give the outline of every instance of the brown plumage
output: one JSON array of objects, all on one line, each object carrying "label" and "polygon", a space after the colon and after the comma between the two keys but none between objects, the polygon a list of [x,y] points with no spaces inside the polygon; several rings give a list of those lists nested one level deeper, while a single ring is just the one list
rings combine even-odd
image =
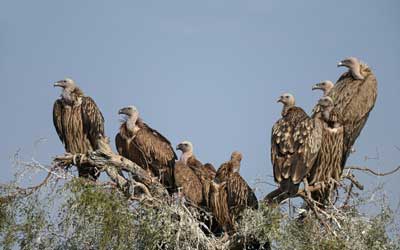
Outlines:
[{"label": "brown plumage", "polygon": [[241,212],[246,208],[258,209],[258,202],[254,192],[251,188],[239,173],[242,156],[240,152],[236,151],[232,153],[231,158],[228,162],[223,163],[217,172],[216,177],[216,181],[220,183],[226,182],[226,187],[228,207],[232,218],[235,219],[239,217]]},{"label": "brown plumage", "polygon": [[[55,101],[53,109],[53,122],[59,137],[65,147],[66,152],[74,154],[81,153],[86,153],[97,149],[97,142],[100,137],[104,137],[104,119],[95,102],[90,97],[86,96],[82,92],[72,79],[68,79],[58,81],[54,85],[63,89],[62,91],[61,98]],[[79,176],[93,179],[97,179],[99,172],[92,166],[80,164],[78,168]]]},{"label": "brown plumage", "polygon": [[338,116],[334,111],[334,105],[333,100],[329,97],[324,97],[319,100],[318,104],[321,109],[316,115],[316,119],[321,119],[323,123],[322,137],[323,139],[318,157],[310,174],[308,180],[309,184],[312,185],[318,183],[323,183],[324,188],[321,190],[313,193],[313,198],[321,203],[326,202],[330,196],[330,194],[336,187],[335,181],[339,181],[343,170],[341,166],[343,154],[343,127],[340,123]]},{"label": "brown plumage", "polygon": [[371,69],[354,57],[343,59],[337,66],[343,66],[349,68],[349,71],[343,74],[338,80],[333,89],[329,92],[328,96],[332,98],[335,104],[335,108],[334,110],[340,118],[344,127],[344,146],[342,162],[342,167],[344,166],[355,142],[368,119],[369,115],[375,104],[377,96],[377,81],[375,76]]},{"label": "brown plumage", "polygon": [[212,181],[210,184],[210,188],[209,199],[210,209],[214,217],[225,233],[229,234],[233,232],[234,228],[234,224],[229,210],[228,203],[228,195],[226,187],[226,182],[219,183]]},{"label": "brown plumage", "polygon": [[200,180],[195,173],[192,168],[188,167],[185,163],[180,160],[175,163],[174,173],[175,183],[179,192],[184,195],[186,199],[193,203],[197,206],[201,206],[204,200],[202,190],[203,186]]},{"label": "brown plumage", "polygon": [[[203,165],[195,156],[193,153],[193,144],[188,141],[184,141],[177,145],[176,149],[182,151],[181,157],[179,161],[183,163],[186,167],[190,169],[201,183],[201,188],[195,189],[185,189],[183,193],[187,196],[198,197],[202,197],[201,202],[197,202],[197,206],[198,205],[209,207],[208,200],[211,180],[215,177],[215,168],[209,163]],[[178,183],[177,181],[177,186],[183,187],[189,184],[183,183]],[[177,171],[175,171],[175,176],[184,174]],[[194,178],[190,177],[192,178],[185,179],[185,181],[190,181]]]},{"label": "brown plumage", "polygon": [[322,135],[322,122],[318,119],[309,118],[307,114],[300,108],[295,106],[295,100],[292,94],[283,94],[278,101],[283,103],[282,118],[278,120],[272,128],[271,145],[271,159],[273,166],[275,181],[280,184],[281,189],[289,194],[293,194],[297,191],[299,184],[309,173],[313,166],[318,154],[321,145]]},{"label": "brown plumage", "polygon": [[126,115],[126,120],[121,125],[119,133],[116,136],[115,142],[119,154],[129,159],[145,169],[152,175],[159,178],[160,182],[171,192],[175,189],[174,172],[175,161],[177,158],[169,140],[167,139],[157,131],[149,126],[140,119],[138,111],[134,106],[124,108],[119,111],[119,114]]}]

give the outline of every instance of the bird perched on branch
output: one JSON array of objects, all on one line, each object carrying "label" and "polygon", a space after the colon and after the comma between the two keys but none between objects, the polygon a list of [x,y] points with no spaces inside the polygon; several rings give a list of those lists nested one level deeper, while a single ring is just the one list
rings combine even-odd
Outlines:
[{"label": "bird perched on branch", "polygon": [[[104,119],[101,112],[92,98],[88,96],[85,96],[83,92],[72,79],[68,78],[55,82],[53,86],[62,88],[62,91],[60,99],[56,100],[53,107],[53,122],[59,137],[65,147],[66,152],[74,154],[84,154],[90,151],[96,150],[98,146],[98,139],[105,136],[104,133]],[[95,167],[83,164],[77,164],[79,176],[97,180],[99,173]]]},{"label": "bird perched on branch", "polygon": [[120,155],[125,157],[142,167],[151,175],[159,178],[160,182],[167,188],[169,192],[173,192],[175,188],[174,171],[175,161],[177,157],[171,145],[170,141],[157,131],[148,125],[139,117],[139,113],[136,107],[131,106],[120,109],[118,113],[125,116],[118,133],[115,139],[116,147]]},{"label": "bird perched on branch", "polygon": [[344,127],[344,146],[342,162],[342,166],[343,168],[352,150],[353,145],[360,134],[368,119],[370,113],[374,107],[377,97],[377,81],[375,76],[371,69],[365,64],[360,62],[360,60],[354,57],[349,57],[339,62],[337,66],[340,67],[345,67],[349,69],[348,71],[341,75],[335,85],[328,94],[334,102],[334,111],[340,118]]},{"label": "bird perched on branch", "polygon": [[337,114],[335,113],[333,100],[329,96],[324,96],[319,100],[318,105],[320,107],[320,111],[315,114],[315,119],[320,119],[323,121],[322,126],[322,141],[318,156],[308,178],[308,182],[311,186],[319,182],[322,186],[322,189],[315,191],[312,195],[315,200],[322,204],[326,203],[331,197],[332,191],[336,190],[336,183],[339,182],[343,169],[341,166],[343,154],[343,135],[344,131]]},{"label": "bird perched on branch", "polygon": [[[194,202],[198,205],[208,206],[208,197],[210,186],[210,182],[214,177],[216,172],[214,167],[209,163],[203,165],[196,157],[193,152],[193,144],[188,141],[183,141],[177,145],[176,150],[183,151],[179,161],[179,168],[175,169],[175,178],[177,187],[181,187],[183,192],[185,196],[189,197]],[[199,186],[198,180],[201,184]],[[197,178],[193,177],[196,176]]]},{"label": "bird perched on branch", "polygon": [[280,191],[292,195],[296,194],[300,184],[308,174],[313,166],[318,154],[321,145],[322,137],[322,124],[320,120],[311,118],[300,108],[295,105],[295,99],[293,95],[286,93],[281,96],[277,101],[283,103],[282,118],[278,120],[272,128],[271,143],[271,159],[273,167],[274,177],[275,181],[280,185]]},{"label": "bird perched on branch", "polygon": [[[234,151],[231,155],[230,160],[222,164],[218,170],[210,194],[210,200],[215,201],[211,205],[211,209],[216,217],[217,217],[217,220],[225,221],[226,223],[230,223],[230,220],[226,219],[228,215],[221,214],[224,209],[226,201],[229,213],[229,217],[234,221],[237,220],[244,209],[249,208],[258,209],[258,201],[255,193],[239,173],[241,165],[242,155],[239,151]],[[217,205],[215,195],[219,196],[219,202]],[[227,224],[222,226],[227,228],[232,226]],[[218,219],[220,216],[224,219]],[[215,184],[216,182],[219,186]]]}]

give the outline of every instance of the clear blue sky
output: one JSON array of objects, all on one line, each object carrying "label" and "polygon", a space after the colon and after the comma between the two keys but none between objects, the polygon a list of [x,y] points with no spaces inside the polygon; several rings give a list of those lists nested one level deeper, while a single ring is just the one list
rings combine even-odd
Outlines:
[{"label": "clear blue sky", "polygon": [[[345,69],[336,67],[336,62],[347,56],[358,56],[374,69],[379,82],[379,95],[377,104],[356,146],[357,153],[352,156],[349,163],[368,166],[378,171],[388,170],[400,163],[400,152],[394,146],[400,146],[398,97],[400,93],[399,71],[400,67],[400,1],[263,1],[259,0],[245,1],[220,0],[200,1],[53,1],[39,1],[0,0],[0,63],[1,97],[0,163],[1,173],[0,181],[10,180],[13,172],[9,158],[19,149],[27,160],[34,153],[35,158],[48,164],[53,156],[63,153],[63,147],[55,133],[52,122],[52,106],[60,91],[52,87],[53,82],[68,76],[74,79],[87,94],[94,98],[105,116],[107,133],[113,140],[119,125],[118,109],[125,105],[136,105],[144,120],[171,140],[174,145],[183,140],[192,140],[198,159],[218,165],[228,159],[232,150],[240,150],[245,155],[241,174],[252,184],[257,177],[265,177],[272,174],[269,154],[271,126],[280,116],[281,106],[275,102],[280,93],[289,91],[296,96],[298,105],[309,112],[321,94],[310,91],[315,82],[327,79],[335,81]],[[379,182],[385,182],[390,196],[397,200],[400,194],[399,174],[381,179],[361,174],[361,179],[371,188]],[[47,140],[33,152],[33,143],[41,137]],[[365,156],[375,157],[378,149],[380,159],[364,161]],[[273,187],[266,186],[264,193]]]}]

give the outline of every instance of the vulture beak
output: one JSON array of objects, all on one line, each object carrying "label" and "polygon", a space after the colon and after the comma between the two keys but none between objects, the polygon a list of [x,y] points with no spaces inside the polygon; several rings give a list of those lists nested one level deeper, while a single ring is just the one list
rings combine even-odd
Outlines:
[{"label": "vulture beak", "polygon": [[181,150],[182,152],[182,144],[178,144],[176,147],[176,150]]},{"label": "vulture beak", "polygon": [[283,103],[282,98],[278,98],[280,99],[277,99],[277,103],[281,102],[282,103]]},{"label": "vulture beak", "polygon": [[52,85],[55,87],[64,87],[64,85],[63,84],[59,82],[56,82]]},{"label": "vulture beak", "polygon": [[120,114],[127,114],[125,112],[125,108],[123,108],[119,110],[118,113],[118,114],[122,115]]},{"label": "vulture beak", "polygon": [[341,67],[346,65],[341,61],[337,63],[337,67]]},{"label": "vulture beak", "polygon": [[315,84],[312,88],[312,90],[316,90],[321,89],[320,84],[321,83],[319,83]]}]

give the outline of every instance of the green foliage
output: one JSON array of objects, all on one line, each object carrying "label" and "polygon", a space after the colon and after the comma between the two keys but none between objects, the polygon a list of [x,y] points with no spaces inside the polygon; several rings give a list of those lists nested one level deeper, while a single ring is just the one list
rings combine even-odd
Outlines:
[{"label": "green foliage", "polygon": [[[201,229],[201,221],[195,219],[199,217],[195,210],[170,201],[148,200],[143,203],[128,201],[124,195],[113,188],[93,184],[83,180],[74,178],[70,182],[44,186],[29,196],[18,195],[9,196],[15,188],[1,189],[1,196],[0,203],[0,249],[7,249],[114,249],[120,250],[137,249],[212,249],[216,246],[222,247],[224,243],[214,237],[207,236]],[[287,250],[291,249],[304,250],[315,249],[344,250],[357,249],[389,250],[400,249],[397,229],[389,234],[389,229],[393,224],[394,215],[383,200],[378,202],[381,208],[379,212],[373,216],[360,213],[356,208],[340,211],[333,213],[338,222],[327,220],[330,230],[323,226],[311,212],[300,219],[289,217],[278,208],[273,208],[260,204],[260,210],[245,210],[237,227],[238,231],[235,237],[242,239],[256,239],[262,245],[270,241],[272,249]]]}]

